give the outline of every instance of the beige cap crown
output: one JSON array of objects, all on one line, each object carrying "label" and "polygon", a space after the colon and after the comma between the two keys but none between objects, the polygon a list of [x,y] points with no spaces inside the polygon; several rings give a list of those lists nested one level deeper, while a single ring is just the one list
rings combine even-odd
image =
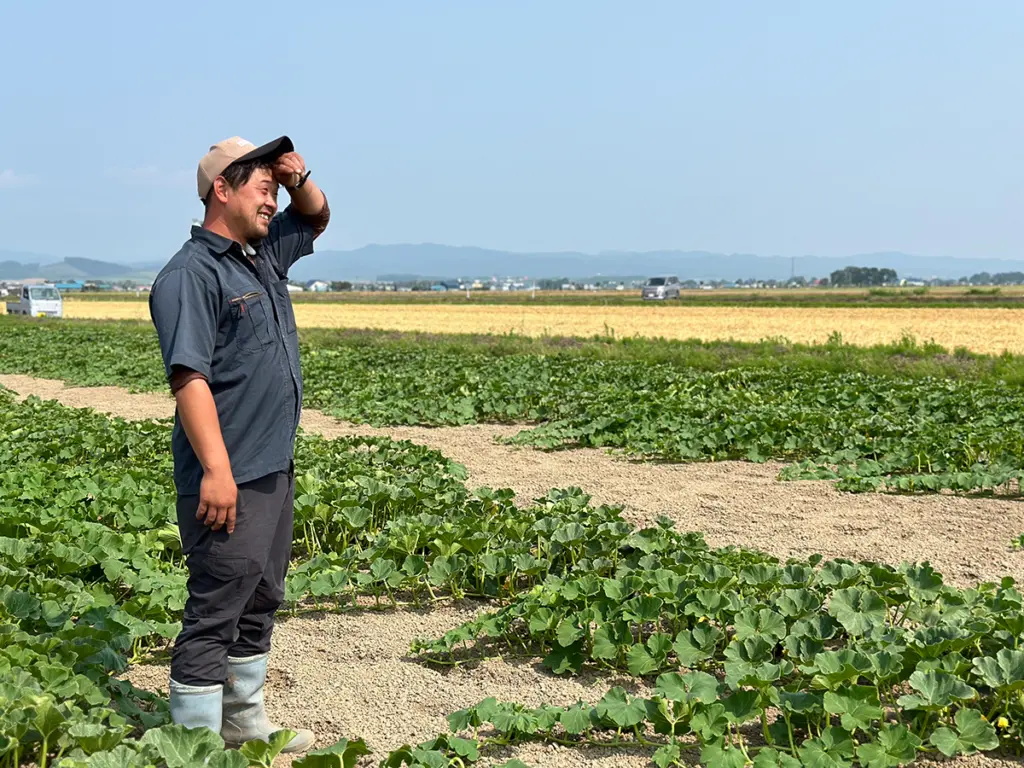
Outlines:
[{"label": "beige cap crown", "polygon": [[197,173],[197,190],[200,199],[205,201],[213,185],[214,180],[219,176],[232,164],[241,160],[263,159],[271,161],[284,154],[294,150],[293,144],[287,136],[283,136],[259,147],[249,141],[238,136],[234,136],[211,146],[209,151],[200,161]]}]

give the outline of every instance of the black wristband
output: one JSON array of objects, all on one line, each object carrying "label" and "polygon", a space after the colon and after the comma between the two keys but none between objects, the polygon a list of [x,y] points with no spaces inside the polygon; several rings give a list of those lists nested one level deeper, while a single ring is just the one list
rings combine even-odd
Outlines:
[{"label": "black wristband", "polygon": [[299,183],[292,187],[286,188],[290,191],[300,189],[304,185],[311,174],[311,170],[307,170],[307,171],[302,177]]}]

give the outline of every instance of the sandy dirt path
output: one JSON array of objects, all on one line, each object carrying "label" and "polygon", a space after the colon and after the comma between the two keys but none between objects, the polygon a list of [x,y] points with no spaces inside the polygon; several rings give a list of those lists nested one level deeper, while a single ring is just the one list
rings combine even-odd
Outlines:
[{"label": "sandy dirt path", "polygon": [[[494,437],[512,434],[516,428],[486,425],[452,428],[406,427],[379,429],[345,423],[315,411],[304,412],[303,429],[330,437],[361,434],[382,435],[428,445],[468,468],[470,486],[511,487],[524,503],[554,487],[580,486],[598,503],[623,504],[630,520],[647,523],[664,514],[677,521],[680,528],[703,530],[712,545],[742,544],[784,556],[820,554],[887,561],[928,560],[952,582],[964,585],[1009,574],[1024,579],[1024,553],[1010,551],[1009,538],[1024,531],[1024,504],[1008,500],[840,493],[828,482],[779,482],[775,478],[781,465],[738,462],[680,465],[630,462],[596,450],[571,450],[549,453],[497,444]],[[439,671],[424,667],[408,657],[409,642],[417,638],[439,636],[482,608],[477,604],[457,604],[429,611],[369,612],[302,616],[281,621],[275,634],[268,708],[281,722],[316,729],[322,746],[342,737],[364,736],[377,753],[371,764],[376,765],[381,752],[431,737],[446,728],[445,715],[490,696],[536,705],[546,701],[559,704],[598,699],[611,684],[633,687],[636,681],[591,675],[569,681],[546,674],[537,661],[492,660],[470,667]],[[173,400],[162,394],[131,394],[117,387],[69,388],[59,381],[0,374],[0,385],[25,396],[33,395],[128,418],[165,418],[173,415]],[[501,756],[517,757],[538,768],[638,768],[651,763],[649,751],[576,750],[529,744]],[[138,686],[165,692],[168,681],[165,665],[134,667],[129,676]],[[977,756],[952,763],[977,768],[995,768],[1020,764]]]}]

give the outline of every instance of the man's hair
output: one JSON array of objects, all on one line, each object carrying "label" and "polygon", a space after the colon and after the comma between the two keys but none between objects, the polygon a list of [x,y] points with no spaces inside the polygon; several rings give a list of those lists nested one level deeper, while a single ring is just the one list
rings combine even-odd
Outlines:
[{"label": "man's hair", "polygon": [[[248,182],[255,170],[264,169],[272,172],[273,164],[263,159],[258,159],[249,161],[232,163],[220,174],[234,191]],[[204,202],[207,208],[213,196],[213,185]]]}]

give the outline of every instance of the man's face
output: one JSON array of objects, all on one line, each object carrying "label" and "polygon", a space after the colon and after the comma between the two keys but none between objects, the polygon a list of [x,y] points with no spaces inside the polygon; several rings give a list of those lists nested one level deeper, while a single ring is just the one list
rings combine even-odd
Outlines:
[{"label": "man's face", "polygon": [[225,212],[233,231],[245,238],[247,242],[261,239],[268,234],[270,221],[277,211],[277,201],[279,185],[269,170],[256,168],[246,183],[241,185],[235,190],[228,189],[228,199],[225,205]]}]

